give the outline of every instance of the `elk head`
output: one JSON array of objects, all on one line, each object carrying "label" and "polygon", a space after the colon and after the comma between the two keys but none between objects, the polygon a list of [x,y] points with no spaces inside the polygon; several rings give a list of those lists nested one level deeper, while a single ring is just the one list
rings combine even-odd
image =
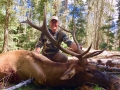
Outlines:
[{"label": "elk head", "polygon": [[[76,53],[72,51],[66,49],[61,46],[59,41],[61,38],[61,34],[59,34],[59,38],[58,41],[54,39],[50,33],[47,28],[46,21],[46,7],[45,5],[44,12],[44,19],[43,24],[42,26],[38,26],[34,24],[27,18],[27,20],[20,23],[27,23],[34,28],[40,31],[45,34],[54,45],[64,52],[73,56],[77,57],[79,59],[74,61],[63,63],[65,64],[69,63],[71,64],[67,71],[63,73],[63,74],[60,78],[61,81],[62,79],[62,84],[64,84],[65,83],[67,85],[65,82],[68,81],[70,81],[67,83],[71,84],[69,83],[75,84],[76,82],[76,87],[77,85],[82,83],[83,84],[87,82],[90,83],[94,83],[104,87],[109,86],[109,82],[108,77],[101,72],[97,70],[98,69],[93,66],[88,64],[90,63],[87,62],[87,58],[89,58],[97,55],[103,52],[104,50],[97,51],[87,54],[91,48],[92,44],[90,46],[84,53],[79,46],[79,45],[75,37],[75,30],[71,32],[73,36],[73,38],[76,44],[78,49],[78,53]],[[69,31],[65,29],[64,29],[65,31],[69,32],[71,31]],[[61,28],[63,29],[62,26]],[[64,85],[60,85],[62,86]]]}]

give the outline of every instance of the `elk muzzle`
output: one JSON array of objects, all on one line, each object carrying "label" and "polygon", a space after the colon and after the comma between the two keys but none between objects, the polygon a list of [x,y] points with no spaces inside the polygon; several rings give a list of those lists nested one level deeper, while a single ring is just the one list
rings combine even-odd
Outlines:
[{"label": "elk muzzle", "polygon": [[[86,80],[89,84],[89,82],[91,82],[97,85],[105,88],[109,88],[110,87],[109,84],[109,77],[105,74],[98,70],[94,68],[95,69],[87,68],[86,72],[87,76],[86,75]],[[91,84],[92,83],[90,83],[90,84]]]}]

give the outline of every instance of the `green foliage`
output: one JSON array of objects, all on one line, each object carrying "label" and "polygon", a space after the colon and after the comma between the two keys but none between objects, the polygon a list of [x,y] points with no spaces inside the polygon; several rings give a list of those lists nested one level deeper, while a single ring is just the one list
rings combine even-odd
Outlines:
[{"label": "green foliage", "polygon": [[[112,16],[107,16],[106,22],[108,23],[114,19]],[[112,12],[113,12],[113,11],[112,10]]]},{"label": "green foliage", "polygon": [[102,88],[100,88],[97,84],[94,88],[94,90],[102,90]]},{"label": "green foliage", "polygon": [[[43,15],[44,10],[44,6],[45,2],[48,2],[48,0],[33,0],[31,1],[33,5],[32,9],[33,8],[36,10],[32,10],[33,14],[33,17],[31,18],[37,18],[39,20],[43,20],[43,17],[44,13]],[[37,15],[37,16],[36,17],[36,15]]]},{"label": "green foliage", "polygon": [[114,38],[114,33],[109,29],[113,26],[111,25],[105,25],[103,26],[99,29],[104,31],[102,32],[106,34],[106,36],[108,36],[110,38]]},{"label": "green foliage", "polygon": [[[26,8],[23,9],[24,4],[25,6],[25,1],[20,0],[22,1],[20,5],[23,5],[21,6],[19,6],[19,3],[18,6],[21,7],[22,8],[19,8],[16,9],[20,11],[18,12],[14,10],[14,9],[17,4],[17,3],[15,0],[16,4],[14,4],[12,0],[11,3],[10,1],[11,5],[9,8],[9,21],[10,19],[9,23],[9,27],[8,28],[9,30],[8,35],[9,33],[8,48],[9,50],[24,49],[28,50],[32,50],[34,49],[38,36],[36,39],[35,36],[36,32],[30,31],[32,29],[31,27],[25,27],[20,25],[18,19],[21,16],[19,15],[23,16],[22,15],[27,13],[28,9]],[[5,10],[7,1],[5,0],[1,1],[0,2],[1,2],[0,5],[1,9],[0,7],[0,24],[1,28],[0,31],[0,35],[3,37],[0,37],[0,46],[2,49],[4,38],[4,32],[5,16]],[[25,13],[22,12],[26,11],[25,12]],[[39,33],[36,35],[37,36]],[[13,3],[13,7],[12,5]],[[26,30],[24,29],[26,28]]]},{"label": "green foliage", "polygon": [[112,45],[108,45],[108,49],[111,50],[112,50],[113,45],[112,47]]},{"label": "green foliage", "polygon": [[[86,23],[83,12],[84,12],[84,4],[81,0],[79,1],[75,1],[77,2],[73,5],[74,7],[74,9],[69,13],[71,14],[74,21],[71,21],[70,22],[69,26],[70,30],[74,30],[74,23],[75,22],[76,22],[78,23],[75,23],[76,25],[75,30],[76,28],[77,33],[76,31],[76,37],[79,43],[83,43],[81,42],[85,39],[82,38],[86,37]],[[75,17],[76,15],[77,17],[78,18]],[[79,9],[79,13],[78,11]],[[74,17],[74,15],[75,15],[75,16]]]},{"label": "green foliage", "polygon": [[18,36],[18,40],[20,41],[18,41],[16,46],[20,48],[22,47],[24,49],[29,50],[33,50],[35,47],[35,40],[33,41],[29,38],[32,38],[28,35],[30,34],[22,34]]},{"label": "green foliage", "polygon": [[7,0],[0,0],[0,6],[5,6],[7,2]]},{"label": "green foliage", "polygon": [[110,29],[112,25],[105,25],[101,27],[100,30]]},{"label": "green foliage", "polygon": [[67,48],[67,45],[66,44],[62,42],[61,46],[62,44],[62,47]]},{"label": "green foliage", "polygon": [[111,30],[110,32],[111,25],[106,25],[102,27],[101,26],[101,30],[103,30],[103,33],[107,34],[105,35],[111,38],[114,38],[114,34]]},{"label": "green foliage", "polygon": [[111,39],[109,39],[109,41],[112,45],[114,42],[114,41],[111,37]]},{"label": "green foliage", "polygon": [[107,47],[107,43],[104,42],[100,44],[99,47],[101,49],[103,49]]},{"label": "green foliage", "polygon": [[[8,27],[9,33],[9,42],[8,40],[9,46],[9,50],[20,49],[24,49],[33,50],[37,41],[39,34],[36,30],[34,31],[32,30],[34,29],[29,26],[21,26],[19,23],[19,19],[25,20],[26,16],[26,15],[30,14],[30,18],[31,22],[33,20],[34,23],[41,24],[41,22],[43,19],[43,15],[44,3],[47,2],[47,12],[49,12],[49,15],[46,17],[50,17],[55,11],[53,8],[53,3],[54,5],[56,0],[31,0],[31,6],[33,7],[26,8],[27,4],[25,0],[21,0],[21,4],[19,4],[15,1],[14,0],[10,0],[9,15],[9,23]],[[86,21],[83,12],[86,13],[86,12],[84,9],[85,4],[81,1],[83,0],[76,0],[74,4],[73,3],[74,9],[75,10],[71,10],[70,15],[73,16],[73,17],[75,21],[77,33],[76,31],[76,37],[79,43],[85,41],[86,33],[87,32],[86,25]],[[0,0],[0,37],[0,46],[2,49],[4,38],[4,34],[5,16],[5,12],[6,6],[8,2],[8,0]],[[103,30],[103,32],[108,38],[108,39],[109,44],[107,44],[109,48],[110,49],[111,49],[113,44],[114,44],[114,39],[115,37],[113,32],[111,32],[110,27],[111,29],[111,25],[110,23],[113,19],[112,17],[108,16],[106,20],[104,18],[104,20],[106,24],[102,28],[101,26],[101,30]],[[73,23],[71,18],[68,22],[69,24],[68,28],[71,30],[73,30]],[[104,45],[100,45],[101,48],[105,48],[103,47],[106,46],[106,45],[102,44]],[[63,47],[67,47],[64,43],[63,46]],[[17,11],[15,11],[15,7],[17,7]],[[63,12],[64,14],[65,9],[64,7]],[[90,7],[92,11],[92,9],[94,7]],[[76,10],[79,9],[79,12]],[[59,11],[58,11],[58,12],[62,13]],[[56,5],[58,5],[57,3]],[[61,6],[60,8],[62,8]],[[88,6],[89,8],[89,5]]]},{"label": "green foliage", "polygon": [[19,50],[18,49],[33,50],[35,47],[35,46],[37,39],[33,38],[39,34],[37,31],[37,35],[35,30],[35,33],[33,29],[32,31],[33,28],[27,27],[26,31],[23,26],[19,26],[17,27],[15,29],[15,27],[10,30],[9,33],[9,47],[10,49],[8,50],[17,50],[15,49]]},{"label": "green foliage", "polygon": [[112,45],[108,45],[108,44],[104,42],[100,44],[99,47],[101,49],[105,49],[107,47],[108,50],[112,50],[113,45],[112,47]]},{"label": "green foliage", "polygon": [[81,24],[85,24],[85,22],[81,22],[77,21],[80,22],[75,25],[77,26],[76,30],[77,28],[76,37],[78,41],[78,42],[82,42],[84,37],[86,37],[86,31],[84,25],[79,25]]},{"label": "green foliage", "polygon": [[3,24],[5,21],[5,17],[0,11],[0,24]]},{"label": "green foliage", "polygon": [[116,50],[119,51],[120,51],[120,50],[119,46]]},{"label": "green foliage", "polygon": [[[112,25],[110,24],[108,24],[103,26],[99,29],[103,31],[102,32],[107,36],[107,41],[109,41],[105,44],[106,43],[101,43],[101,45],[99,47],[102,49],[104,46],[107,46],[109,50],[113,50],[112,49],[113,46],[112,46],[114,43],[115,34],[116,33],[112,32],[111,27],[112,29]],[[109,22],[108,23],[113,19],[109,17],[108,19],[109,20],[105,22]],[[106,44],[107,44],[108,45],[106,45]]]}]

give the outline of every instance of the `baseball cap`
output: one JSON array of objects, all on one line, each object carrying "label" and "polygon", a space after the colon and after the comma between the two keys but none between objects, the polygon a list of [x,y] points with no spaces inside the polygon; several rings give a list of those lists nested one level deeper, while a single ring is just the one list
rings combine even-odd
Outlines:
[{"label": "baseball cap", "polygon": [[59,21],[58,17],[56,16],[52,16],[50,21],[54,19],[58,21]]}]

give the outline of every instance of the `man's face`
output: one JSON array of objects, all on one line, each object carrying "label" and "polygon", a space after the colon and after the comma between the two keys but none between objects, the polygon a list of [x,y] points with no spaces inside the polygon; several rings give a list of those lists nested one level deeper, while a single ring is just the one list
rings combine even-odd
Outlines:
[{"label": "man's face", "polygon": [[53,19],[50,21],[50,27],[53,32],[56,32],[58,28],[59,22],[57,20]]}]

